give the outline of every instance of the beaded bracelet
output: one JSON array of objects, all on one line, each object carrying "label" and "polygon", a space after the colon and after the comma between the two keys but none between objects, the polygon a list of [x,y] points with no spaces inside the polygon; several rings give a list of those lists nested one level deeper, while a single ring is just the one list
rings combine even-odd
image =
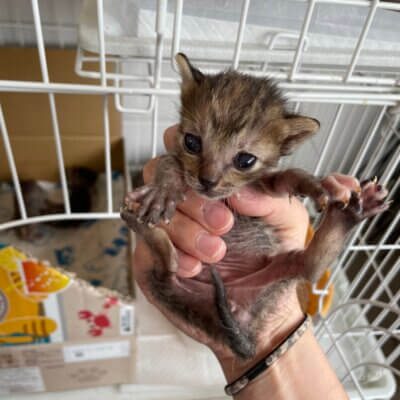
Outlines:
[{"label": "beaded bracelet", "polygon": [[225,386],[225,394],[232,396],[238,394],[242,390],[253,380],[266,370],[291,347],[296,343],[309,327],[311,323],[311,316],[306,315],[300,325],[282,342],[270,353],[247,371],[240,377],[231,383]]}]

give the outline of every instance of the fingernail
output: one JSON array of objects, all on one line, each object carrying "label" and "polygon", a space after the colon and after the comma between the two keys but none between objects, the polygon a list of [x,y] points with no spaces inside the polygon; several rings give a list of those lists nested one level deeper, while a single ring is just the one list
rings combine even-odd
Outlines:
[{"label": "fingernail", "polygon": [[179,267],[177,273],[178,275],[182,277],[187,278],[193,277],[200,273],[202,269],[202,265],[200,261],[196,262],[185,255],[180,255],[180,260]]},{"label": "fingernail", "polygon": [[201,253],[207,257],[215,258],[223,249],[222,244],[222,240],[215,236],[210,235],[206,232],[201,232],[198,236],[196,242],[196,247]]},{"label": "fingernail", "polygon": [[203,211],[204,213],[204,219],[208,226],[214,229],[219,230],[223,229],[229,225],[231,221],[231,215],[228,209],[222,204],[218,202],[209,202],[205,204]]}]

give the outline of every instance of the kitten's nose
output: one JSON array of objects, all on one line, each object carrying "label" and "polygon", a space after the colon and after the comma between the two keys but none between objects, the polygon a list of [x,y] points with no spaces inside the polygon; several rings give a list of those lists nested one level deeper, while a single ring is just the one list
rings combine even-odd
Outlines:
[{"label": "kitten's nose", "polygon": [[215,187],[218,183],[218,181],[211,181],[203,178],[199,176],[199,180],[200,184],[205,188],[203,189],[209,190]]}]

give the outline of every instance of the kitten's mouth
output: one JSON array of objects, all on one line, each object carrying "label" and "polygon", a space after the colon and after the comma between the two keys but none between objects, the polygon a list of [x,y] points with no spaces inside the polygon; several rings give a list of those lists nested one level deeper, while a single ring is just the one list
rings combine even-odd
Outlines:
[{"label": "kitten's mouth", "polygon": [[230,196],[231,195],[231,191],[227,191],[223,190],[219,191],[212,191],[206,190],[202,189],[204,190],[196,190],[197,193],[202,197],[207,199],[216,200],[223,199]]},{"label": "kitten's mouth", "polygon": [[226,187],[211,189],[206,189],[199,183],[198,179],[192,176],[189,172],[185,171],[184,176],[186,183],[191,189],[202,197],[209,200],[217,200],[226,198],[230,196],[234,193],[234,187]]}]

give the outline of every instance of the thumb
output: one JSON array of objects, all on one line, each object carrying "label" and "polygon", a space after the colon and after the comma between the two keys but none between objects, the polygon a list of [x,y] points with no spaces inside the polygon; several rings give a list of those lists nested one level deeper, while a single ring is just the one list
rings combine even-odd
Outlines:
[{"label": "thumb", "polygon": [[268,221],[271,223],[274,222],[277,213],[280,214],[287,208],[291,207],[291,200],[288,195],[284,194],[285,195],[266,194],[252,187],[245,187],[229,198],[229,203],[239,214],[257,217],[264,217],[268,220],[272,218],[272,221]]},{"label": "thumb", "polygon": [[229,205],[240,214],[255,217],[260,217],[267,224],[274,227],[283,244],[288,249],[292,249],[303,248],[308,229],[309,221],[309,216],[307,211],[301,201],[294,196],[290,197],[286,194],[280,195],[270,194],[266,194],[249,187],[245,187],[229,199]]}]

